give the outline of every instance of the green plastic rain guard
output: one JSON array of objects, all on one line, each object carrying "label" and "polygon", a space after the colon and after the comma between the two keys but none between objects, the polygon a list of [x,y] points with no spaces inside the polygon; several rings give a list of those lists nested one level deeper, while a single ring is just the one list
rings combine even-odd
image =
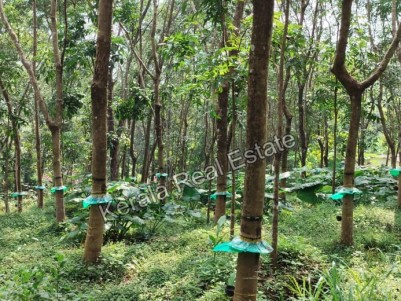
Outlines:
[{"label": "green plastic rain guard", "polygon": [[232,194],[231,196],[231,193],[226,191],[227,192],[216,192],[210,195],[210,200],[216,200],[217,198],[217,196],[221,195],[226,196],[226,200],[227,198],[231,198]]},{"label": "green plastic rain guard", "polygon": [[401,171],[401,167],[397,167],[399,168],[390,169],[390,171],[389,171],[391,175],[391,176],[398,177],[400,175]]},{"label": "green plastic rain guard", "polygon": [[20,196],[23,196],[27,194],[23,192],[15,192],[11,194],[11,197],[16,198]]},{"label": "green plastic rain guard", "polygon": [[112,202],[112,197],[109,195],[105,195],[101,197],[95,197],[91,195],[83,200],[83,208],[87,208],[91,206],[92,205],[96,205],[108,203]]},{"label": "green plastic rain guard", "polygon": [[53,194],[57,191],[59,191],[66,192],[68,188],[65,186],[59,186],[51,188],[51,193]]},{"label": "green plastic rain guard", "polygon": [[351,195],[362,194],[362,192],[358,189],[354,187],[348,188],[349,187],[344,187],[342,188],[334,194],[333,194],[329,197],[333,200],[341,200],[346,195]]},{"label": "green plastic rain guard", "polygon": [[232,241],[228,242],[224,242],[217,245],[213,248],[214,253],[215,252],[219,252],[238,253],[243,253],[243,252],[247,253],[270,254],[273,250],[273,248],[267,242],[263,241],[252,243],[244,241],[239,237],[237,235]]},{"label": "green plastic rain guard", "polygon": [[167,177],[169,175],[166,173],[156,173],[156,177],[159,178],[163,177]]},{"label": "green plastic rain guard", "polygon": [[34,189],[37,190],[45,190],[46,189],[45,186],[35,186]]}]

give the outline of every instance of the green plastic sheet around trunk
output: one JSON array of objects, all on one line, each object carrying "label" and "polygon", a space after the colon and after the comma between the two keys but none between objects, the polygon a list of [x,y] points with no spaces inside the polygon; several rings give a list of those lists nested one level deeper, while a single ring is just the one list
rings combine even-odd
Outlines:
[{"label": "green plastic sheet around trunk", "polygon": [[167,177],[169,175],[166,173],[156,173],[156,177],[159,178],[163,177]]},{"label": "green plastic sheet around trunk", "polygon": [[401,167],[397,167],[399,168],[390,169],[390,171],[389,171],[391,175],[391,176],[398,177],[400,175],[401,171]]},{"label": "green plastic sheet around trunk", "polygon": [[53,194],[57,192],[58,191],[66,192],[68,188],[65,186],[57,186],[52,188],[51,189],[51,193]]},{"label": "green plastic sheet around trunk", "polygon": [[11,194],[11,197],[16,198],[20,196],[24,196],[28,194],[25,192],[15,192]]},{"label": "green plastic sheet around trunk", "polygon": [[45,186],[38,186],[38,185],[33,188],[36,190],[45,190],[46,189]]},{"label": "green plastic sheet around trunk", "polygon": [[336,192],[336,193],[331,195],[330,198],[333,200],[341,200],[346,195],[357,195],[362,194],[362,191],[354,187],[343,187]]},{"label": "green plastic sheet around trunk", "polygon": [[210,195],[210,200],[216,200],[218,195],[222,196],[220,195],[226,196],[226,199],[231,198],[231,196],[232,196],[230,192],[224,191],[226,192],[216,192]]},{"label": "green plastic sheet around trunk", "polygon": [[83,202],[83,208],[88,208],[92,205],[96,205],[108,203],[112,202],[112,197],[109,195],[104,195],[106,196],[98,197],[90,196],[84,199]]},{"label": "green plastic sheet around trunk", "polygon": [[214,253],[215,252],[241,253],[243,252],[247,253],[270,254],[273,250],[273,248],[266,242],[265,241],[261,241],[256,243],[252,243],[244,241],[239,237],[237,235],[232,241],[228,242],[224,242],[217,245],[213,248]]}]

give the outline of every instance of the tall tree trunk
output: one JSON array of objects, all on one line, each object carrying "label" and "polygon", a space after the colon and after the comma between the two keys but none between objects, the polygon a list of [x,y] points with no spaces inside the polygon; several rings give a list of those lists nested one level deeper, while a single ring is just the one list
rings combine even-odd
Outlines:
[{"label": "tall tree trunk", "polygon": [[[299,134],[301,154],[300,158],[301,162],[301,167],[305,167],[306,165],[307,151],[307,145],[305,127],[305,118],[304,97],[305,83],[299,83],[298,86],[298,118]],[[304,177],[306,174],[304,171],[302,174]]]},{"label": "tall tree trunk", "polygon": [[[98,31],[96,52],[95,69],[91,90],[92,110],[92,175],[92,197],[99,198],[105,197],[106,193],[107,157],[107,95],[108,65],[110,57],[112,17],[113,1],[107,0],[99,0]],[[100,208],[101,205],[91,205],[89,215],[88,229],[85,242],[84,263],[91,264],[99,262],[101,250],[103,243],[104,221]]]},{"label": "tall tree trunk", "polygon": [[391,156],[391,167],[394,168],[396,167],[397,156],[396,151],[396,147],[395,140],[391,137],[391,133],[387,127],[386,119],[384,113],[382,105],[383,93],[383,86],[381,81],[379,81],[380,85],[379,86],[379,95],[377,99],[377,107],[379,111],[381,124],[382,126],[383,131]]},{"label": "tall tree trunk", "polygon": [[152,110],[150,109],[148,114],[145,132],[144,156],[142,170],[141,183],[146,183],[149,176],[149,165],[148,163],[150,159],[150,140],[152,121]]},{"label": "tall tree trunk", "polygon": [[228,82],[225,82],[222,87],[222,92],[218,96],[218,106],[217,111],[218,117],[216,121],[217,129],[217,160],[220,166],[221,170],[218,174],[217,179],[217,184],[216,189],[218,194],[216,200],[215,213],[214,217],[214,221],[216,224],[220,217],[225,215],[226,203],[226,195],[223,194],[227,191],[227,171],[228,167],[227,154],[227,120],[229,92],[229,86]]},{"label": "tall tree trunk", "polygon": [[189,104],[185,104],[183,107],[182,118],[182,122],[181,141],[181,149],[180,166],[180,170],[185,172],[186,168],[186,154],[187,148],[186,144],[187,138],[188,124],[188,120]]},{"label": "tall tree trunk", "polygon": [[336,82],[334,90],[334,118],[333,139],[333,158],[332,179],[332,193],[334,194],[335,192],[336,182],[337,152],[337,137],[338,117],[338,107],[337,103],[338,99],[338,82],[336,79]]},{"label": "tall tree trunk", "polygon": [[[392,0],[392,29],[393,37],[394,39],[397,35],[397,26],[398,22],[397,13],[397,0]],[[398,135],[399,163],[401,166],[401,146],[400,148],[401,142],[401,129],[400,120],[398,120],[399,125],[398,128]],[[398,181],[398,195],[397,200],[398,210],[401,210],[401,176],[399,176]],[[401,64],[401,47],[398,46],[396,52],[399,63]],[[399,109],[397,112],[397,116],[401,115],[400,114]]]},{"label": "tall tree trunk", "polygon": [[[266,135],[267,123],[266,117],[267,113],[267,74],[269,53],[271,41],[274,7],[274,1],[270,0],[253,0],[253,20],[251,44],[252,46],[249,61],[248,100],[247,109],[247,148],[256,152],[254,149],[255,145],[263,145],[267,139]],[[245,197],[243,202],[240,235],[240,239],[250,242],[259,242],[262,237],[262,228],[261,224],[262,220],[265,188],[265,176],[266,160],[258,160],[253,164],[246,165],[244,192]],[[259,261],[259,254],[243,252],[238,254],[236,281],[234,297],[234,301],[256,301],[257,296],[257,292]]]},{"label": "tall tree trunk", "polygon": [[[160,84],[162,69],[157,52],[156,37],[157,22],[158,6],[158,0],[153,0],[153,16],[151,34],[152,57],[154,64],[155,69],[155,73],[153,76],[153,88],[154,106],[155,118],[154,122],[155,128],[156,139],[158,151],[158,160],[157,158],[159,176],[158,189],[165,187],[166,178],[164,175],[165,172],[164,159],[163,128],[162,119],[162,105],[160,97]],[[160,202],[163,203],[165,202],[165,195],[163,194],[160,198]]]},{"label": "tall tree trunk", "polygon": [[[285,137],[291,135],[292,123],[293,116],[290,111],[287,105],[286,100],[285,93],[287,90],[291,75],[289,69],[287,69],[286,76],[283,89],[284,89],[283,110],[286,121],[284,133]],[[284,174],[284,172],[288,171],[288,161],[289,149],[285,148],[282,154],[281,166],[281,170]],[[280,182],[280,187],[285,189],[286,185],[286,179],[282,179]],[[285,194],[283,194],[282,197],[285,198]]]},{"label": "tall tree trunk", "polygon": [[[232,180],[232,190],[231,205],[230,226],[230,238],[232,239],[234,236],[235,227],[235,223],[236,193],[236,169],[232,168],[231,172]],[[231,140],[232,150],[235,150],[236,144],[236,129],[237,117],[236,108],[235,85],[233,81],[231,88],[232,94],[232,119],[231,128],[232,136]]]},{"label": "tall tree trunk", "polygon": [[[39,99],[36,93],[34,95],[34,111],[35,111],[34,115],[35,141],[36,159],[36,163],[37,185],[38,186],[37,193],[37,204],[39,208],[43,208],[44,204],[43,199],[43,189],[41,188],[43,184],[42,179],[43,175],[42,171],[41,144],[40,129],[39,106]],[[36,66],[37,44],[37,19],[36,0],[32,0],[33,16],[33,57],[35,58],[32,63],[33,74],[36,76]]]},{"label": "tall tree trunk", "polygon": [[[320,160],[319,167],[322,168],[323,168],[324,162],[324,152],[325,154],[324,142],[323,137],[320,136],[318,139],[317,138],[320,151]],[[318,131],[320,132],[320,130]],[[320,135],[320,133],[318,134]]]},{"label": "tall tree trunk", "polygon": [[131,177],[135,177],[136,175],[136,167],[137,157],[134,148],[135,132],[136,124],[136,120],[134,119],[133,118],[131,122],[130,135],[130,144],[129,151],[132,163],[131,172]]},{"label": "tall tree trunk", "polygon": [[[50,126],[51,135],[52,137],[53,159],[53,173],[55,185],[57,187],[63,186],[63,182],[61,164],[61,132],[63,108],[63,66],[59,51],[59,44],[57,22],[57,0],[51,0],[51,13],[50,11],[52,41],[54,62],[56,74],[56,114],[55,123]],[[61,190],[57,190],[55,194],[56,200],[56,220],[62,223],[65,219],[65,210],[63,196],[65,191]]]},{"label": "tall tree trunk", "polygon": [[[216,122],[217,128],[217,159],[221,169],[217,177],[217,182],[216,189],[218,194],[216,199],[216,203],[214,221],[216,224],[221,216],[225,215],[226,205],[226,195],[224,194],[227,190],[227,179],[228,163],[227,156],[228,148],[227,121],[228,107],[230,88],[230,82],[227,80],[221,84],[221,91],[218,95],[218,102],[217,113],[219,117]],[[245,1],[238,1],[236,7],[233,20],[233,24],[235,29],[231,36],[235,37],[238,36],[244,9]],[[226,29],[225,16],[222,21],[223,32],[222,41],[223,47],[231,45],[227,45],[228,35]],[[228,55],[232,58],[235,58],[238,54],[238,50],[231,50]],[[235,68],[230,68],[229,72],[231,73],[235,72]]]},{"label": "tall tree trunk", "polygon": [[112,107],[114,83],[113,78],[113,69],[110,65],[108,75],[108,86],[107,84],[108,92],[107,94],[108,98],[108,130],[110,137],[110,181],[118,181],[119,153],[119,138],[117,132],[115,128],[115,124],[114,115]]},{"label": "tall tree trunk", "polygon": [[[285,103],[285,88],[284,77],[285,53],[289,20],[289,16],[290,0],[286,0],[284,5],[285,9],[284,13],[285,15],[284,29],[281,43],[280,62],[278,76],[278,92],[279,94],[277,104],[277,137],[282,140],[283,134],[283,118]],[[279,222],[278,218],[279,213],[280,181],[279,177],[280,173],[280,164],[282,156],[282,152],[278,151],[274,159],[274,169],[273,210],[272,235],[272,243],[273,251],[271,255],[273,270],[275,270],[277,266],[278,256],[278,240]]]},{"label": "tall tree trunk", "polygon": [[4,201],[5,207],[5,211],[6,213],[10,213],[9,199],[9,166],[10,152],[12,140],[10,140],[7,138],[5,142],[6,146],[5,150],[4,163],[4,168],[3,173],[4,171],[3,184]]},{"label": "tall tree trunk", "polygon": [[328,126],[328,119],[326,115],[324,117],[324,155],[323,157],[324,167],[326,167],[326,169],[329,165],[328,155],[329,153],[329,143]]}]

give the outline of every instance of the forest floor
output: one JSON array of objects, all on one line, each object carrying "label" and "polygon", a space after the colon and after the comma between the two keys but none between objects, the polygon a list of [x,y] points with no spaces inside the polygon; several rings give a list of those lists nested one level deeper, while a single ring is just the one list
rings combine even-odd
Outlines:
[{"label": "forest floor", "polygon": [[[49,199],[44,210],[35,209],[33,202],[26,204],[22,214],[14,213],[0,216],[0,300],[123,300],[220,301],[229,300],[224,293],[226,282],[235,267],[236,255],[228,253],[213,254],[208,235],[216,235],[216,228],[205,224],[205,220],[178,220],[173,224],[165,224],[154,237],[145,242],[127,242],[107,243],[103,249],[103,259],[101,265],[94,267],[85,267],[81,262],[83,251],[82,245],[60,239],[65,233],[64,227],[55,225],[52,203]],[[394,226],[394,209],[391,204],[357,206],[355,212],[355,245],[350,248],[338,247],[340,224],[335,217],[340,214],[341,207],[329,201],[324,203],[312,204],[301,202],[295,205],[292,211],[283,210],[280,215],[279,266],[276,272],[272,274],[268,256],[262,258],[262,263],[259,300],[330,300],[401,300],[398,287],[401,280],[401,236]],[[270,240],[270,223],[266,217],[264,232],[266,240]],[[228,239],[228,227],[223,230],[224,237]],[[333,299],[336,294],[343,299]]]}]

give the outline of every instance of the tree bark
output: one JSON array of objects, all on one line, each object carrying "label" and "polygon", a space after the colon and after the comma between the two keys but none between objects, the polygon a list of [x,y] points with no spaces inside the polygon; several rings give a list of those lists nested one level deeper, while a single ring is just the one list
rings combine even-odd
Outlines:
[{"label": "tree bark", "polygon": [[[271,43],[271,39],[274,7],[274,1],[270,0],[253,0],[253,21],[251,43],[252,44],[249,62],[248,99],[247,110],[247,146],[248,150],[254,149],[255,145],[263,145],[267,139],[266,135],[267,123],[267,76],[269,52]],[[261,216],[263,215],[264,196],[265,186],[265,176],[266,160],[258,160],[253,164],[248,164],[246,168],[244,188],[244,197],[240,233],[241,239],[252,242],[260,241],[262,236]],[[235,288],[234,301],[256,301],[257,295],[258,272],[259,264],[259,254],[243,252],[238,254],[236,282]]]},{"label": "tree bark", "polygon": [[[95,69],[91,90],[92,110],[92,146],[92,197],[103,197],[106,195],[107,157],[107,95],[108,65],[110,56],[113,1],[107,0],[99,0],[98,31],[96,52]],[[89,215],[88,229],[85,242],[84,262],[88,264],[93,264],[99,262],[101,250],[103,242],[104,220],[99,205],[91,205]]]}]

